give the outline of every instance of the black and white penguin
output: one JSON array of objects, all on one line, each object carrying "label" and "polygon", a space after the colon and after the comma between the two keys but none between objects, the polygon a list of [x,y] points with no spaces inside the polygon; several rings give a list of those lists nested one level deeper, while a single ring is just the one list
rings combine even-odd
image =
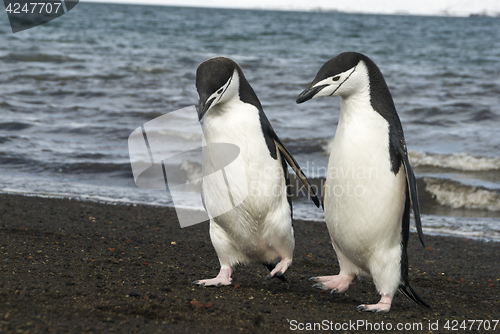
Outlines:
[{"label": "black and white penguin", "polygon": [[381,72],[374,62],[365,55],[354,52],[345,52],[324,63],[308,88],[297,97],[298,104],[319,96],[341,96],[340,116],[329,159],[327,177],[323,189],[323,202],[327,227],[340,265],[340,274],[332,276],[313,277],[314,287],[331,290],[340,293],[345,292],[358,275],[370,275],[382,299],[376,304],[358,306],[358,311],[388,312],[397,289],[421,306],[430,307],[409,285],[407,247],[409,235],[410,211],[412,211],[420,240],[424,245],[415,177],[409,162],[403,131],[392,97]]},{"label": "black and white penguin", "polygon": [[[246,199],[235,198],[235,202],[243,201],[232,210],[210,219],[210,237],[219,259],[221,268],[216,278],[195,281],[194,283],[203,286],[218,286],[231,284],[232,269],[236,264],[261,263],[268,267],[271,271],[268,277],[276,276],[284,280],[283,274],[291,264],[295,244],[292,223],[292,207],[287,164],[290,165],[307,189],[313,202],[319,207],[319,200],[309,182],[297,163],[273,130],[253,89],[245,78],[239,65],[232,60],[224,57],[215,57],[200,63],[196,73],[196,87],[200,98],[198,111],[206,144],[226,143],[238,146],[244,169],[236,172],[226,172],[225,178],[226,182],[210,183],[203,181],[202,188],[202,199],[208,213],[216,211],[229,188],[234,197],[240,194],[247,194]],[[203,155],[203,168],[209,168],[214,158],[211,153]]]}]

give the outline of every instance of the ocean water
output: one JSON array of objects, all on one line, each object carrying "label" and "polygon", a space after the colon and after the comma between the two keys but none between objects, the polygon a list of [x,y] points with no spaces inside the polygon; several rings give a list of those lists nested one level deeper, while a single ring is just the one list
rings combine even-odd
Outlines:
[{"label": "ocean water", "polygon": [[[404,130],[411,161],[418,180],[424,232],[500,241],[500,38],[500,19],[484,17],[434,17],[343,14],[336,12],[290,12],[79,3],[70,13],[45,25],[13,34],[5,14],[0,15],[0,191],[41,196],[67,196],[91,200],[173,205],[167,192],[141,189],[134,184],[127,147],[129,134],[141,125],[166,113],[196,104],[198,99],[194,84],[196,67],[205,59],[219,55],[231,57],[239,63],[258,96],[276,132],[314,183],[324,178],[330,147],[339,117],[340,99],[326,98],[313,100],[303,105],[294,104],[296,97],[308,84],[324,62],[343,51],[359,51],[371,57],[381,69],[391,90]],[[178,144],[165,148],[174,156],[199,139],[190,128],[179,127],[168,132],[169,138]],[[299,198],[294,203],[295,218],[322,220],[322,212],[311,203]],[[198,161],[185,160],[183,166],[187,178],[200,172]]]}]

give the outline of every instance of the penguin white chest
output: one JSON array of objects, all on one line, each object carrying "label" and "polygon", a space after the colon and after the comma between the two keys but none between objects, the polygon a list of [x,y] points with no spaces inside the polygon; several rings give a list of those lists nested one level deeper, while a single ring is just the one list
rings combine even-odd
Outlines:
[{"label": "penguin white chest", "polygon": [[389,151],[389,123],[367,103],[361,103],[355,100],[344,99],[342,103],[341,114],[329,161],[325,191],[325,218],[332,240],[337,247],[354,262],[364,263],[375,247],[400,247],[401,222],[405,200],[405,174],[403,164],[396,175],[391,170],[391,159]]},{"label": "penguin white chest", "polygon": [[[212,115],[204,119],[203,131],[207,143],[229,143],[240,147],[240,155],[245,169],[226,175],[233,192],[238,193],[238,188],[242,189],[239,193],[245,193],[247,197],[235,210],[228,215],[219,217],[216,222],[223,225],[230,223],[232,227],[227,226],[228,229],[238,229],[241,225],[241,234],[258,233],[259,225],[269,219],[278,221],[282,220],[282,212],[288,205],[286,198],[286,190],[282,167],[279,161],[272,158],[264,138],[260,121],[258,109],[248,104],[235,102],[234,105],[226,105],[225,109],[220,108],[212,111]],[[205,205],[218,205],[216,200],[205,198]],[[220,192],[228,192],[225,184],[212,185],[220,188]],[[203,161],[204,166],[211,161]],[[273,219],[273,215],[280,216]]]}]

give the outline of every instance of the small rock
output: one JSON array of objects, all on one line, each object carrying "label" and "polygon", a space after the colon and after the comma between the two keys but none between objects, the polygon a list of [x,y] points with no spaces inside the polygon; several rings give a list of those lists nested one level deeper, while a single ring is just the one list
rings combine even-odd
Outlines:
[{"label": "small rock", "polygon": [[194,306],[194,307],[198,307],[199,308],[203,307],[203,304],[195,300],[191,301],[190,300],[190,304]]},{"label": "small rock", "polygon": [[127,296],[129,297],[140,298],[141,296],[140,294],[134,291],[130,291],[132,292],[129,292]]}]

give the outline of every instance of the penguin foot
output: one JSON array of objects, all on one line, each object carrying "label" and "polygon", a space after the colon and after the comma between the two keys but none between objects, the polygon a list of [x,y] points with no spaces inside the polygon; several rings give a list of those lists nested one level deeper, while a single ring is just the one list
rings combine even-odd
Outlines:
[{"label": "penguin foot", "polygon": [[357,311],[374,312],[374,313],[385,312],[389,312],[391,307],[392,299],[392,297],[387,296],[383,295],[379,303],[375,304],[367,305],[364,304],[357,306]]},{"label": "penguin foot", "polygon": [[265,279],[266,280],[270,280],[276,277],[280,278],[281,279],[280,277],[284,278],[284,276],[282,272],[280,272],[276,273],[273,277],[273,275],[271,275],[271,273],[266,276]]},{"label": "penguin foot", "polygon": [[356,276],[352,275],[339,274],[339,275],[328,276],[312,277],[309,280],[316,282],[312,287],[317,288],[324,290],[332,290],[329,292],[334,293],[334,292],[341,293],[347,291],[350,285]]},{"label": "penguin foot", "polygon": [[193,282],[192,284],[198,285],[203,287],[204,286],[214,286],[218,287],[230,285],[232,280],[231,278],[232,270],[231,268],[222,268],[217,276],[217,277],[211,279],[199,280]]},{"label": "penguin foot", "polygon": [[283,258],[275,267],[270,273],[267,277],[271,278],[272,277],[276,275],[279,276],[283,276],[283,275],[290,266],[292,264],[292,260],[287,258]]}]

